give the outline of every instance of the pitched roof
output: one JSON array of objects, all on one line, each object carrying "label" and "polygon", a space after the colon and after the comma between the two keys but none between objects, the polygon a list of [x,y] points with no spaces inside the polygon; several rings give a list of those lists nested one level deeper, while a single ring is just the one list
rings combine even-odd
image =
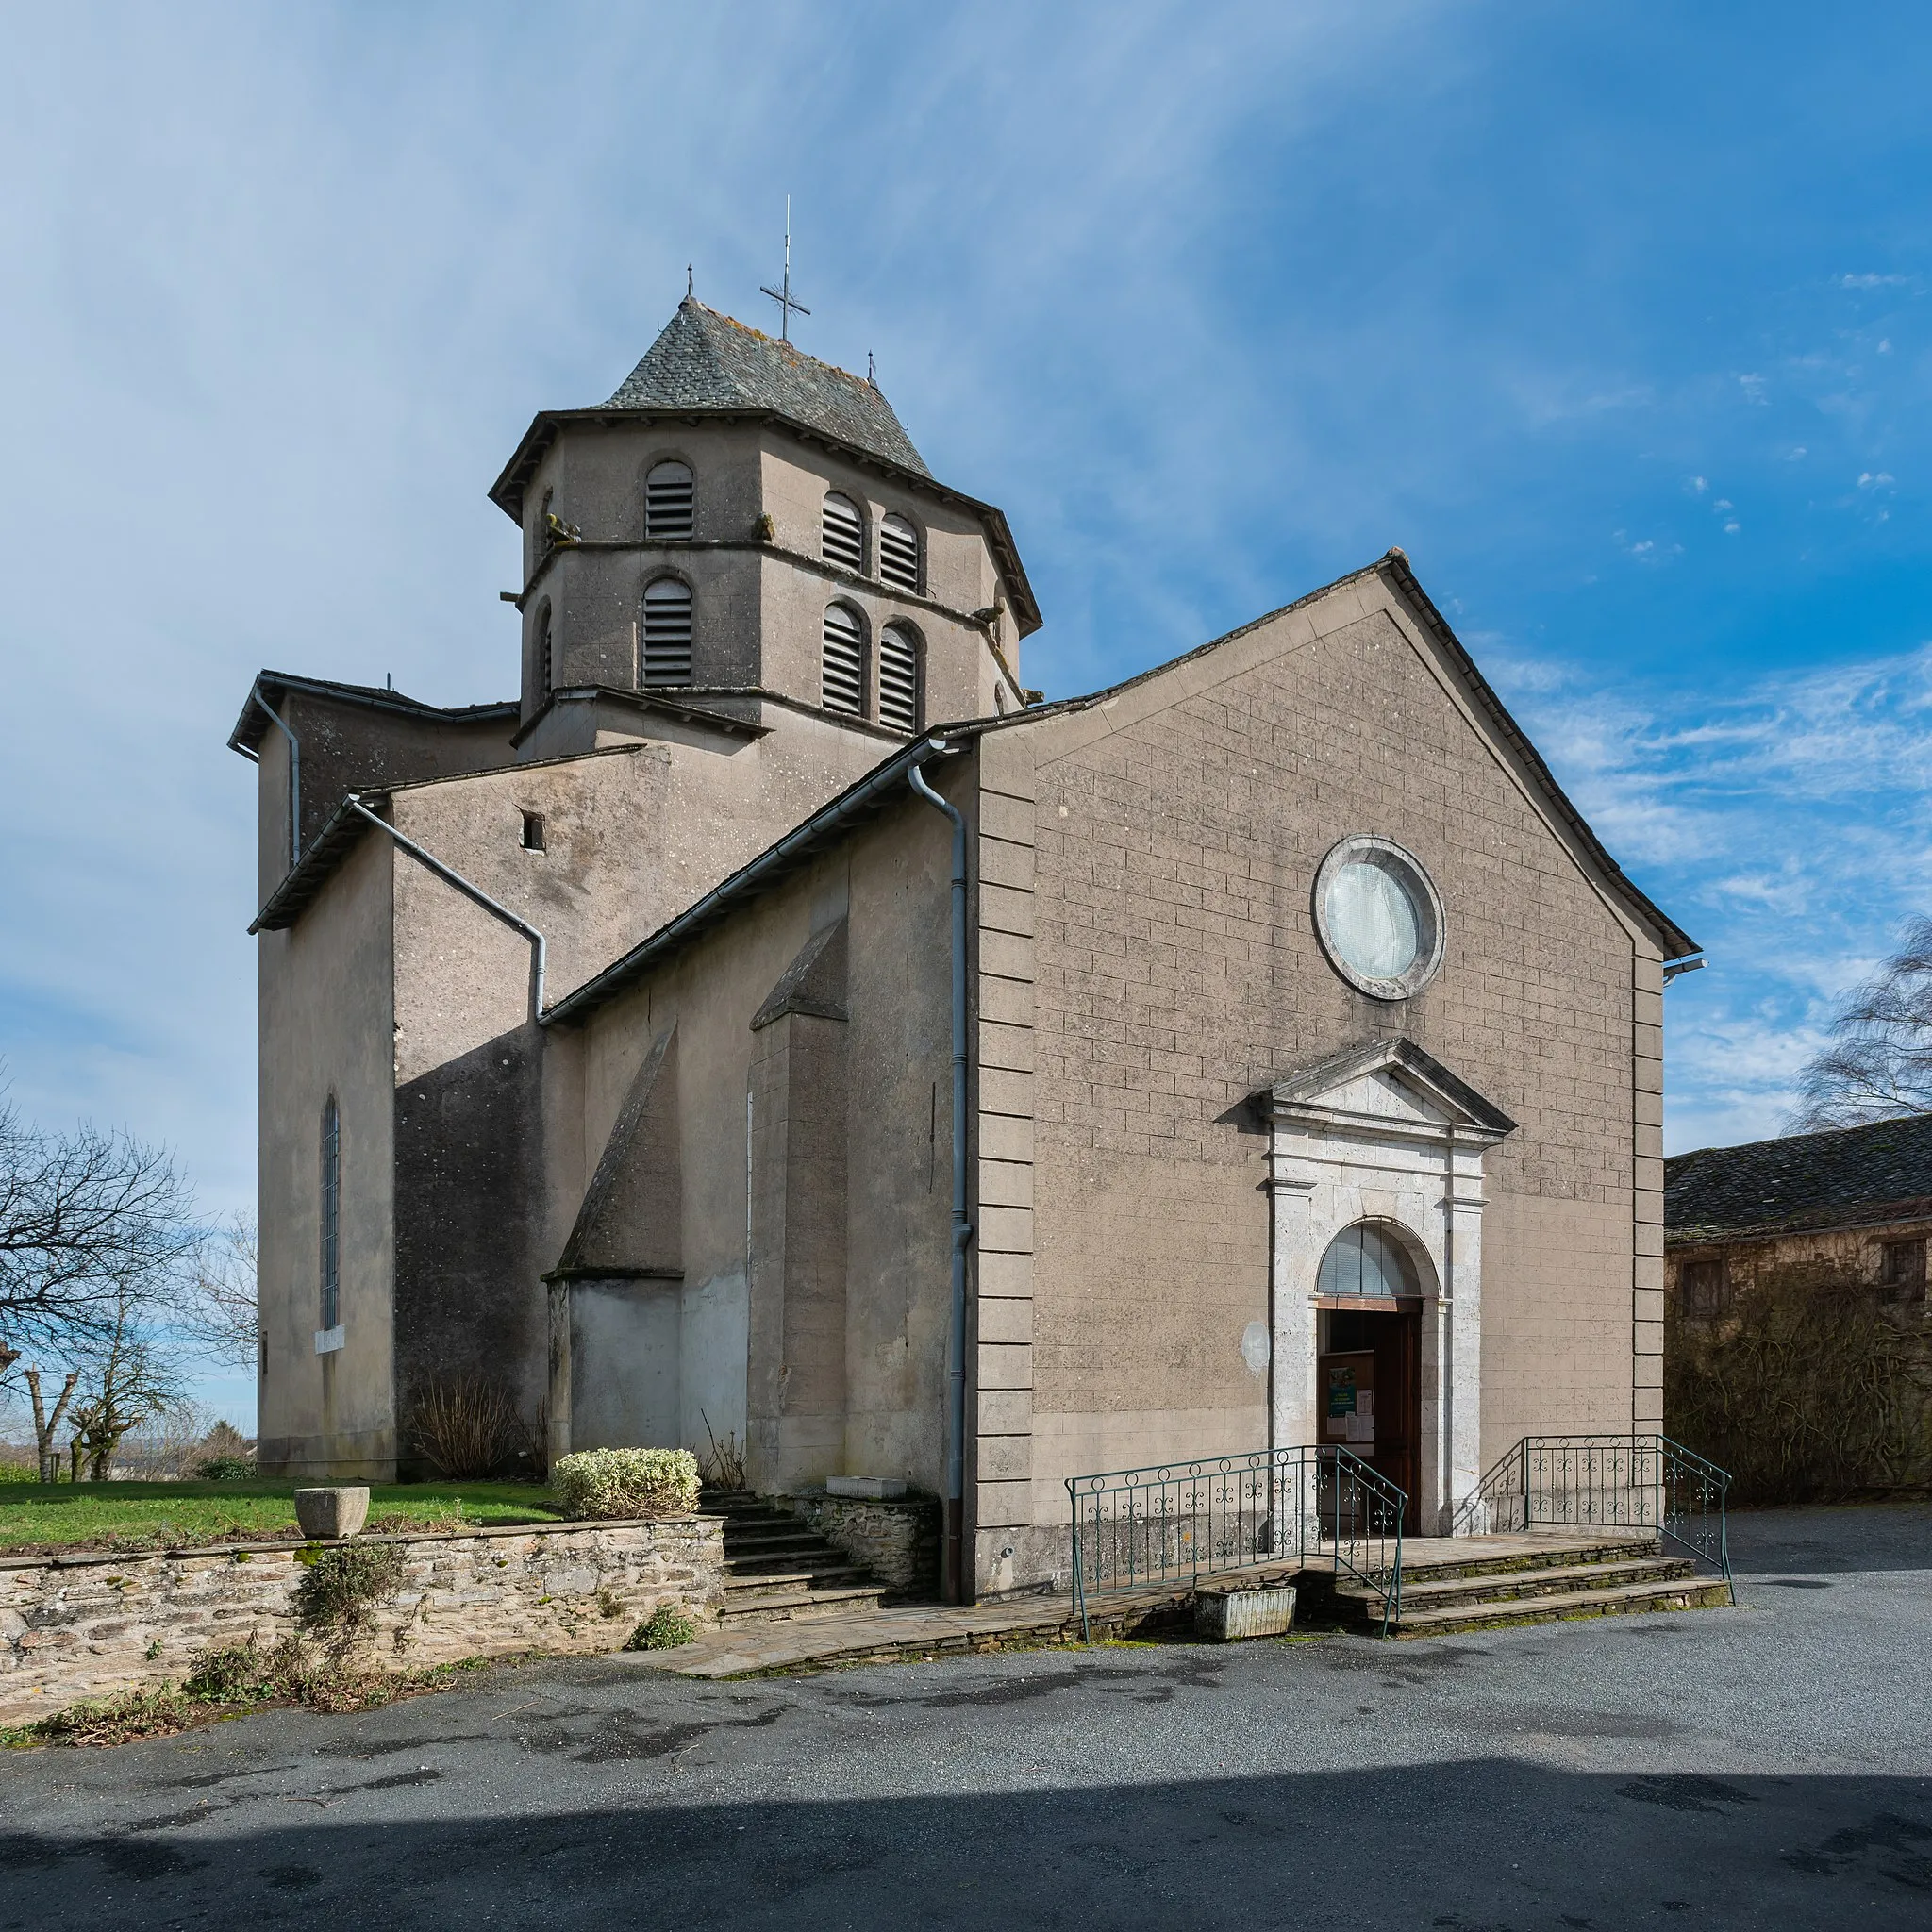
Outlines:
[{"label": "pitched roof", "polygon": [[1665,1160],[1666,1237],[1674,1244],[1932,1216],[1932,1116],[1920,1116],[1733,1146],[1704,1149]]},{"label": "pitched roof", "polygon": [[227,741],[229,748],[250,755],[264,734],[275,727],[263,706],[270,702],[279,707],[290,693],[299,693],[364,708],[458,724],[494,724],[514,719],[520,711],[516,699],[454,707],[438,707],[389,688],[367,687],[264,669],[258,675]]},{"label": "pitched roof", "polygon": [[[550,1008],[545,1020],[576,1025],[642,975],[652,966],[730,912],[748,895],[764,889],[853,825],[912,795],[904,784],[908,769],[985,735],[1031,727],[1043,720],[1106,705],[1122,692],[1156,679],[1344,586],[1387,573],[1466,677],[1474,694],[1610,885],[1676,958],[1697,955],[1702,949],[1621,871],[1548,769],[1414,577],[1405,554],[1393,548],[1378,560],[1184,655],[1094,693],[1031,707],[1017,713],[931,725],[923,738],[901,749],[668,923]],[[1503,1132],[1515,1125],[1497,1110]]]},{"label": "pitched roof", "polygon": [[686,297],[642,358],[604,407],[621,409],[767,409],[924,476],[931,474],[877,386]]}]

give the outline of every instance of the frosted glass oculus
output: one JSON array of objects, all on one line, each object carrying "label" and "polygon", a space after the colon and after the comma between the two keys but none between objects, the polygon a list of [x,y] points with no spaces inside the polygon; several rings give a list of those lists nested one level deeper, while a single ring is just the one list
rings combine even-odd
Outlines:
[{"label": "frosted glass oculus", "polygon": [[1317,931],[1332,965],[1351,985],[1374,997],[1393,1000],[1408,998],[1434,975],[1441,958],[1443,923],[1441,904],[1431,881],[1412,855],[1389,841],[1366,834],[1342,840],[1326,857],[1317,877],[1314,898]]}]

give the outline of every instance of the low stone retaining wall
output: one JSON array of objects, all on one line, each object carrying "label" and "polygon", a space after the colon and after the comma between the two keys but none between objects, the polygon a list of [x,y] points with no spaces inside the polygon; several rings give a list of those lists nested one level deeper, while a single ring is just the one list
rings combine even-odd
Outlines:
[{"label": "low stone retaining wall", "polygon": [[935,1598],[939,1591],[941,1521],[938,1499],[919,1494],[891,1501],[838,1497],[817,1491],[772,1497],[771,1501],[792,1511],[833,1545],[863,1567],[892,1594],[916,1599]]},{"label": "low stone retaining wall", "polygon": [[[526,1650],[589,1653],[615,1651],[660,1603],[679,1607],[697,1623],[711,1621],[723,1601],[723,1525],[715,1517],[661,1521],[535,1524],[358,1538],[404,1547],[406,1578],[356,1640],[352,1654],[366,1663],[408,1667]],[[0,1559],[0,1724],[31,1722],[79,1700],[126,1687],[184,1678],[196,1651],[249,1642],[270,1647],[298,1633],[292,1601],[305,1553],[341,1544],[233,1544],[137,1556],[82,1556]]]}]

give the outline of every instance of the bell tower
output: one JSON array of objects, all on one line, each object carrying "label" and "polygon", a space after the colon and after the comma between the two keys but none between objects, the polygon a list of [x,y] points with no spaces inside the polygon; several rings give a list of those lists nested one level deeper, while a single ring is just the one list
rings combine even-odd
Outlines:
[{"label": "bell tower", "polygon": [[1041,618],[1004,514],[936,480],[875,382],[821,361],[687,297],[632,373],[603,406],[539,414],[490,493],[523,530],[521,757],[544,757],[625,736],[658,736],[669,719],[708,713],[773,730],[828,730],[878,740],[880,752],[932,724],[1021,708],[1020,643]]}]

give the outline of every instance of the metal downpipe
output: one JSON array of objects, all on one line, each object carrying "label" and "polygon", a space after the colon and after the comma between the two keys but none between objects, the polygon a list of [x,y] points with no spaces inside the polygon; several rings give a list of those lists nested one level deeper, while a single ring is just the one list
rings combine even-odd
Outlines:
[{"label": "metal downpipe", "polygon": [[264,713],[284,734],[290,747],[290,870],[293,871],[301,857],[300,810],[299,740],[291,727],[261,697],[258,685],[254,699]]},{"label": "metal downpipe", "polygon": [[[973,1234],[968,1210],[967,1123],[968,1074],[967,1029],[967,830],[963,814],[926,782],[917,763],[907,774],[912,790],[948,817],[952,824],[951,906],[952,1094],[953,1188],[951,1244],[951,1298],[947,1403],[947,1453],[942,1594],[951,1602],[967,1600],[963,1530],[967,1250]],[[933,740],[929,747],[936,756],[951,751],[942,740]]]},{"label": "metal downpipe", "polygon": [[540,1022],[543,1015],[547,946],[543,934],[372,810],[353,792],[347,796],[345,803],[435,874],[533,942],[532,1018]]}]

